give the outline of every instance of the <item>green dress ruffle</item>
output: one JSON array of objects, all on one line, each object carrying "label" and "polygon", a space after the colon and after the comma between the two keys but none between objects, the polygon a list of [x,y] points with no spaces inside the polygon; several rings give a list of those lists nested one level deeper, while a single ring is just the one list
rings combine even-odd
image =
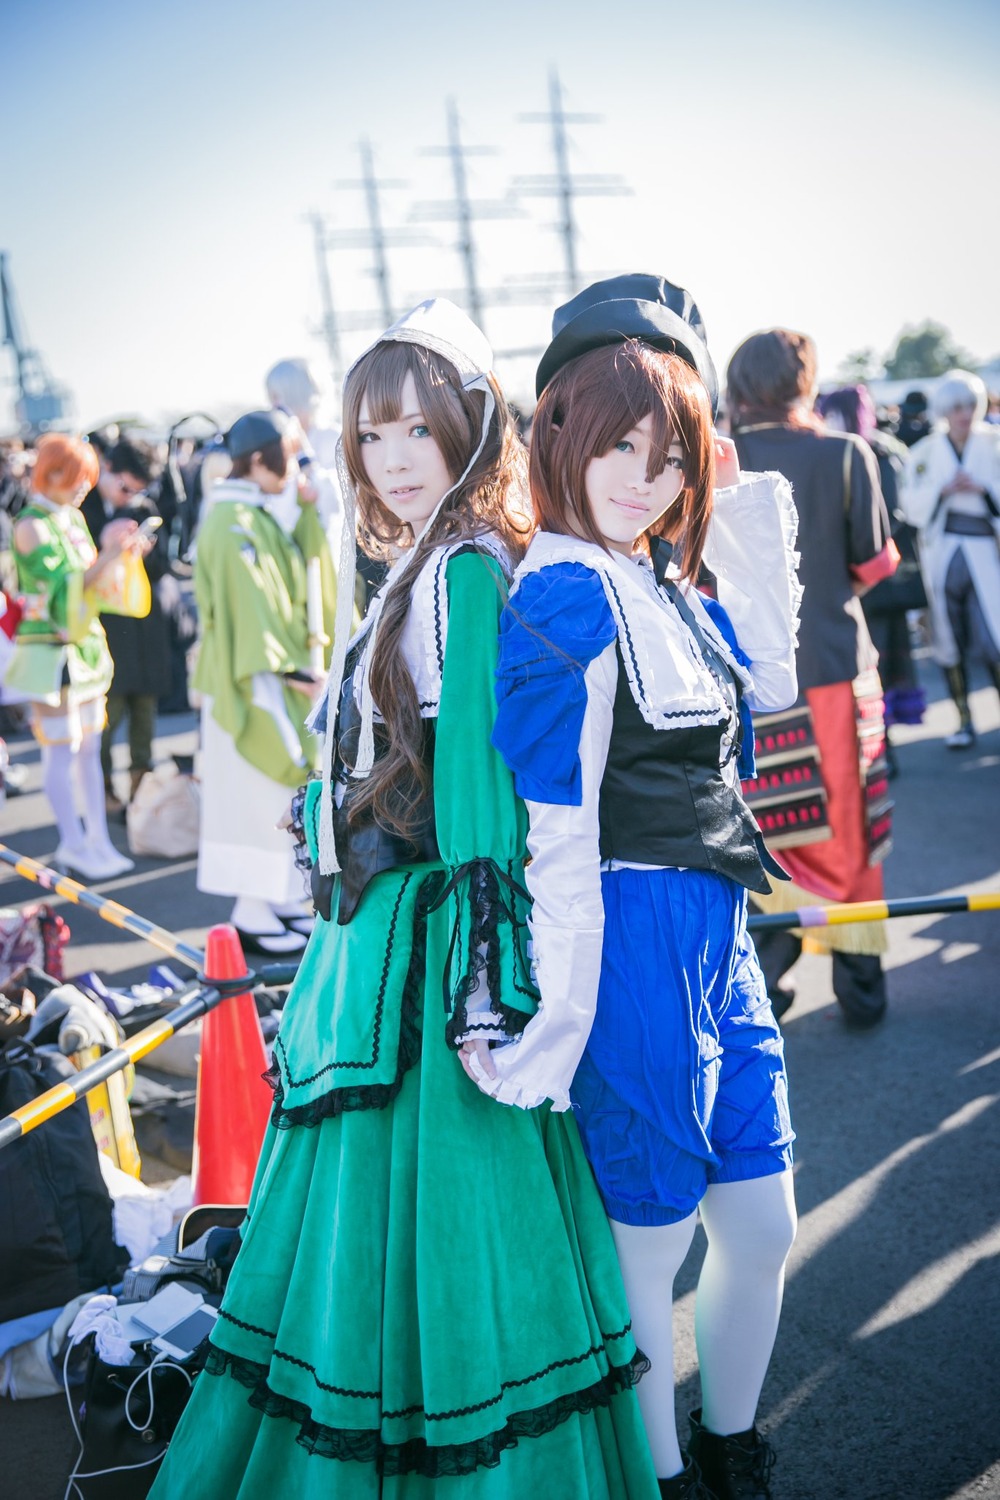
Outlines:
[{"label": "green dress ruffle", "polygon": [[435,813],[442,860],[377,875],[346,928],[318,921],[284,1014],[273,1070],[275,1101],[243,1233],[209,1355],[152,1494],[156,1500],[266,1500],[451,1494],[493,1500],[542,1495],[560,1500],[656,1500],[658,1489],[632,1385],[645,1364],[636,1350],[610,1231],[571,1114],[507,1109],[481,1094],[464,1074],[452,1043],[463,1031],[465,1001],[478,976],[484,976],[497,1024],[516,1033],[537,1003],[528,972],[523,896],[524,818],[505,767],[489,746],[498,619],[505,593],[495,562],[476,552],[455,557],[448,564],[449,626],[434,762]]}]

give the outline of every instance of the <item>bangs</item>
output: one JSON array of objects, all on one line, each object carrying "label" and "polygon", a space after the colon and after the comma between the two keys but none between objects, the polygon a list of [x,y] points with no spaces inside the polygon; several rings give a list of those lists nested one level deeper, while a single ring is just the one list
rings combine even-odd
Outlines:
[{"label": "bangs", "polygon": [[650,464],[646,475],[648,482],[654,479],[665,469],[671,444],[684,445],[675,407],[673,383],[667,377],[663,361],[651,358],[649,347],[634,340],[615,348],[613,361],[607,375],[607,431],[600,434],[600,445],[595,447],[592,456],[598,456],[608,452],[647,416],[652,416],[650,440]]},{"label": "bangs", "polygon": [[394,543],[409,530],[390,515],[367,480],[363,450],[358,429],[362,402],[367,406],[367,420],[374,426],[395,423],[408,414],[404,409],[403,394],[408,375],[413,377],[419,411],[441,453],[453,483],[457,481],[479,439],[484,399],[481,391],[463,392],[457,370],[444,358],[420,345],[394,340],[379,343],[361,359],[346,381],[344,396],[343,450],[347,466],[356,489],[363,525],[379,543]]},{"label": "bangs", "polygon": [[396,422],[402,415],[402,394],[407,374],[412,373],[417,379],[412,347],[400,342],[386,342],[378,345],[362,360],[350,375],[345,398],[348,406],[359,412],[363,398],[367,401],[369,421],[374,424]]},{"label": "bangs", "polygon": [[[675,356],[664,356],[635,340],[595,351],[580,360],[568,399],[593,415],[586,427],[584,459],[603,456],[649,415],[652,419],[648,481],[655,479],[665,468],[671,444],[678,443],[686,449],[682,422],[678,419],[676,382],[671,379]],[[562,408],[568,401],[558,401],[555,422],[563,427],[568,441],[571,430],[577,438],[579,427]]]},{"label": "bangs", "polygon": [[605,456],[645,418],[650,417],[650,457],[646,478],[651,484],[667,465],[671,443],[679,445],[683,453],[683,483],[679,510],[661,520],[659,533],[675,524],[674,515],[682,516],[678,532],[683,538],[681,568],[685,577],[696,578],[711,511],[715,461],[710,397],[699,375],[682,357],[631,339],[620,344],[589,350],[559,370],[543,393],[535,413],[530,454],[531,493],[537,521],[542,530],[580,535],[605,547],[586,498],[586,471],[591,460]]},{"label": "bangs", "polygon": [[441,404],[440,396],[457,407],[459,403],[445,363],[424,347],[402,341],[391,341],[378,344],[359,364],[351,376],[345,400],[355,411],[360,411],[362,400],[367,400],[369,422],[376,425],[398,421],[403,415],[403,391],[408,374],[413,376],[421,413],[432,429]]}]

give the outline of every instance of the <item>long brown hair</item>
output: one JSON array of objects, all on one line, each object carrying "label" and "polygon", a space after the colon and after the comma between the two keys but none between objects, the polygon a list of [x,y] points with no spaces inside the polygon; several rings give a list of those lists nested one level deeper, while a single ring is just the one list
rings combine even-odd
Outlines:
[{"label": "long brown hair", "polygon": [[[400,644],[416,579],[429,553],[442,543],[474,539],[491,531],[503,541],[514,564],[522,557],[531,525],[526,512],[526,458],[503,394],[490,377],[495,406],[483,447],[467,477],[447,498],[404,575],[385,597],[370,667],[370,690],[384,722],[384,747],[367,779],[352,784],[349,815],[352,824],[365,814],[389,830],[407,838],[414,832],[418,804],[429,788],[423,756],[424,728],[417,696]],[[413,543],[413,530],[384,507],[367,477],[357,425],[363,398],[369,421],[375,424],[398,421],[403,411],[402,394],[407,375],[413,375],[420,412],[444,458],[453,483],[459,479],[479,443],[486,393],[464,390],[456,368],[443,357],[417,344],[392,341],[378,344],[351,372],[345,388],[343,438],[345,460],[357,492],[360,545],[371,556],[388,560]],[[493,584],[493,575],[484,568],[484,584]]]},{"label": "long brown hair", "polygon": [[592,516],[586,493],[586,470],[591,459],[605,455],[644,417],[652,415],[652,454],[647,480],[652,480],[665,468],[671,443],[679,443],[684,451],[683,486],[678,499],[646,536],[662,536],[680,544],[678,559],[682,577],[696,580],[712,511],[715,463],[711,408],[707,390],[694,369],[678,356],[631,339],[621,344],[595,349],[575,359],[558,371],[540,398],[533,423],[530,468],[531,495],[536,519],[542,530],[581,535],[607,549]]},{"label": "long brown hair", "polygon": [[815,344],[810,336],[784,328],[776,328],[752,335],[741,344],[733,355],[728,368],[727,381],[732,428],[734,432],[758,423],[770,423],[806,429],[821,427],[822,423],[811,411],[816,385],[818,358]]}]

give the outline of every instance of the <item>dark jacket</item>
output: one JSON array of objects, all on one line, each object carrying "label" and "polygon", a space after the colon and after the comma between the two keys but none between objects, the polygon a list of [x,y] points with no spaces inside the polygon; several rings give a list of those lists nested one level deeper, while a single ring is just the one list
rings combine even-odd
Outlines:
[{"label": "dark jacket", "polygon": [[755,472],[776,471],[790,480],[799,517],[798,544],[801,555],[799,577],[803,591],[796,665],[800,691],[851,680],[878,662],[851,572],[876,558],[884,550],[890,535],[889,520],[881,490],[875,454],[860,438],[835,433],[762,424],[733,433],[742,470]]},{"label": "dark jacket", "polygon": [[[111,690],[112,694],[161,696],[171,685],[172,665],[169,624],[158,594],[160,582],[170,573],[164,526],[158,533],[155,545],[143,561],[151,586],[152,601],[149,615],[141,620],[107,613],[101,616],[115,668]],[[153,501],[144,496],[107,516],[100,492],[94,487],[82,502],[81,511],[96,545],[100,547],[100,534],[110,520],[133,520],[141,524],[148,516],[160,513]]]}]

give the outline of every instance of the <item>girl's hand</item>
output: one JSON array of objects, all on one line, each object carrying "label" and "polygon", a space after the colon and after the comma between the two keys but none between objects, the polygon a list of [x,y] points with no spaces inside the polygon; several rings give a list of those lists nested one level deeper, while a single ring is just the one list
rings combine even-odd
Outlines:
[{"label": "girl's hand", "polygon": [[481,1069],[489,1078],[497,1078],[496,1070],[491,1054],[489,1043],[481,1038],[466,1040],[461,1046],[458,1053],[460,1063],[467,1075],[478,1087],[480,1083],[480,1075],[473,1071],[472,1060],[474,1056]]},{"label": "girl's hand", "polygon": [[728,488],[740,483],[740,467],[735,445],[732,439],[716,434],[714,438],[716,465],[716,488]]},{"label": "girl's hand", "polygon": [[99,558],[107,563],[113,560],[125,550],[129,540],[138,531],[138,523],[133,520],[124,519],[112,521],[101,530]]},{"label": "girl's hand", "polygon": [[318,498],[318,490],[305,473],[300,473],[298,483],[298,497],[300,505],[316,504]]},{"label": "girl's hand", "polygon": [[295,690],[304,694],[314,701],[318,698],[325,684],[325,678],[311,672],[307,674],[286,674],[283,680],[287,685]]}]

